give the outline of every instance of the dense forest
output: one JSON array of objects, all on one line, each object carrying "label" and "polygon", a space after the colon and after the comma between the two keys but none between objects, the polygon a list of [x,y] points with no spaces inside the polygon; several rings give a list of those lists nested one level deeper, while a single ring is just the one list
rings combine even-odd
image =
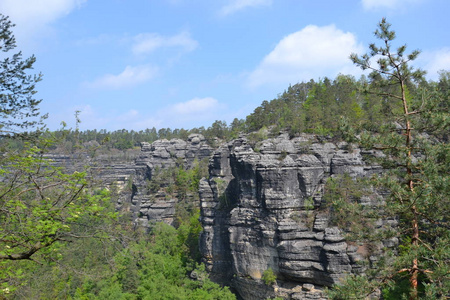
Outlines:
[{"label": "dense forest", "polygon": [[[448,279],[448,205],[448,142],[448,113],[450,109],[450,72],[442,71],[437,82],[426,80],[423,75],[412,71],[407,64],[414,56],[404,59],[400,48],[395,60],[380,61],[379,70],[368,65],[369,57],[353,57],[355,64],[375,72],[357,79],[347,75],[338,75],[335,79],[325,78],[291,85],[275,99],[263,102],[244,120],[235,119],[231,124],[218,120],[207,128],[180,129],[154,128],[138,131],[78,130],[78,113],[76,129],[44,130],[45,119],[22,123],[23,118],[38,118],[38,101],[33,99],[35,85],[41,78],[24,74],[35,61],[34,57],[24,60],[19,53],[4,60],[1,72],[1,118],[14,121],[1,123],[0,220],[0,299],[236,299],[229,289],[212,282],[201,264],[198,249],[198,237],[201,230],[197,193],[200,178],[207,175],[205,162],[190,170],[185,170],[181,164],[170,170],[163,170],[149,182],[149,190],[165,189],[177,194],[181,199],[174,228],[163,223],[154,224],[148,231],[132,226],[128,212],[115,210],[114,206],[119,196],[117,191],[105,189],[88,176],[88,170],[67,175],[62,168],[48,163],[43,154],[49,152],[74,153],[88,151],[92,153],[124,153],[130,149],[138,151],[141,142],[152,142],[158,139],[187,138],[190,133],[202,133],[212,147],[246,133],[250,141],[260,141],[286,129],[292,137],[304,132],[333,139],[360,143],[369,148],[387,151],[381,162],[391,176],[373,184],[382,185],[392,191],[392,212],[404,218],[401,262],[396,261],[397,275],[382,274],[389,299],[397,299],[395,283],[402,286],[401,295],[411,294],[414,299],[421,297],[447,297]],[[353,277],[329,296],[346,300],[345,295],[358,295],[354,289],[367,290],[375,289],[374,283]],[[0,22],[2,47],[9,51],[15,47],[10,21],[2,15]],[[335,188],[331,201],[349,215],[355,208],[343,205],[338,182],[331,182],[330,189]],[[373,48],[373,55],[390,53],[391,49]],[[388,26],[380,37],[390,42]],[[428,234],[422,240],[418,238],[418,227]],[[386,135],[387,139],[372,140]]]}]

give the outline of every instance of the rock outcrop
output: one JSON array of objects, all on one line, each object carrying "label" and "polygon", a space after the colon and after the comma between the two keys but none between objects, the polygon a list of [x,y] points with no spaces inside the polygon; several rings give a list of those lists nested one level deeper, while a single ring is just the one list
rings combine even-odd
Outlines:
[{"label": "rock outcrop", "polygon": [[130,203],[136,191],[136,183],[145,181],[149,174],[145,167],[136,165],[135,160],[136,152],[128,153],[116,153],[108,155],[91,155],[86,152],[81,151],[69,154],[63,154],[57,151],[51,153],[45,154],[45,158],[49,160],[52,165],[62,167],[65,172],[71,173],[75,171],[87,171],[87,176],[99,186],[107,188],[118,195],[118,199],[116,205],[117,208],[124,208],[124,203]]},{"label": "rock outcrop", "polygon": [[207,144],[203,135],[199,134],[191,134],[186,141],[179,139],[173,139],[169,140],[165,139],[155,141],[151,144],[143,142],[141,146],[141,152],[136,161],[136,166],[137,174],[142,174],[132,182],[135,186],[135,192],[131,200],[131,209],[134,223],[146,227],[152,222],[162,221],[168,224],[172,225],[174,221],[175,211],[175,206],[178,201],[178,199],[161,191],[155,194],[151,194],[148,190],[147,185],[148,180],[151,180],[157,169],[166,169],[177,166],[177,164],[183,164],[186,169],[191,168],[194,162],[209,158],[214,150]]},{"label": "rock outcrop", "polygon": [[125,154],[121,152],[107,155],[93,155],[85,151],[80,151],[73,154],[63,154],[56,151],[45,156],[53,164],[64,168],[67,172],[82,171],[87,167],[89,177],[100,185],[116,192],[119,196],[116,204],[117,210],[130,211],[132,216],[132,222],[136,225],[147,227],[149,223],[162,221],[168,224],[173,224],[175,212],[175,206],[178,202],[176,195],[170,195],[160,191],[153,193],[148,190],[148,183],[158,169],[167,169],[181,164],[187,169],[191,168],[195,161],[208,160],[214,150],[207,143],[203,135],[199,134],[190,134],[186,141],[179,139],[166,139],[158,140],[152,143],[142,142],[140,151]]},{"label": "rock outcrop", "polygon": [[[143,143],[134,163],[127,161],[102,162],[88,157],[82,159],[91,166],[92,177],[100,178],[107,187],[115,186],[121,194],[117,208],[130,210],[135,225],[148,226],[153,222],[162,221],[173,225],[178,195],[165,193],[163,189],[156,192],[149,190],[148,183],[155,175],[157,171],[183,165],[186,169],[191,168],[195,161],[209,159],[209,178],[200,180],[199,193],[203,231],[200,240],[200,247],[205,265],[214,281],[230,286],[245,300],[254,300],[281,297],[285,299],[324,299],[323,288],[337,283],[349,273],[360,273],[364,271],[359,261],[373,258],[364,246],[348,243],[345,239],[342,230],[331,225],[329,211],[324,208],[323,194],[326,181],[329,177],[347,173],[353,178],[367,176],[381,171],[381,167],[368,164],[363,160],[363,154],[374,155],[342,142],[336,142],[311,135],[303,135],[291,139],[285,132],[274,138],[251,144],[244,135],[216,149],[210,147],[202,135],[192,133],[186,141],[178,139],[156,141],[152,144]],[[77,168],[73,163],[73,157],[62,155],[48,156],[58,165]],[[276,275],[276,282],[265,283],[264,274],[270,271]],[[390,239],[383,246],[395,247],[398,241]]]},{"label": "rock outcrop", "polygon": [[[210,178],[200,182],[201,220],[204,229],[200,243],[203,259],[213,279],[224,284],[230,283],[243,299],[266,299],[270,297],[281,296],[287,299],[322,299],[321,289],[336,283],[347,274],[362,272],[358,261],[366,258],[362,248],[347,243],[340,229],[329,225],[329,216],[327,210],[321,209],[324,185],[328,177],[348,172],[352,177],[364,176],[380,171],[380,167],[365,164],[360,148],[351,149],[345,142],[337,144],[312,136],[304,135],[291,139],[285,133],[276,138],[263,141],[254,149],[243,136],[219,148],[210,159]],[[277,284],[267,286],[262,280],[264,273],[270,269],[277,275]]]}]

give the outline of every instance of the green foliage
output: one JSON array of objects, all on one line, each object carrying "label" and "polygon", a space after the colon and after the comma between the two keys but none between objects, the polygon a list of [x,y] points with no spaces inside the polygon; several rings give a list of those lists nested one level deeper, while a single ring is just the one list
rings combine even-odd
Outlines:
[{"label": "green foliage", "polygon": [[[77,290],[74,299],[193,299],[236,299],[227,288],[222,288],[209,280],[202,266],[198,265],[194,268],[194,264],[186,264],[185,255],[185,229],[177,230],[170,226],[160,223],[154,226],[150,235],[141,235],[137,241],[131,243],[127,248],[116,254],[114,258],[115,266],[110,275],[99,281],[86,284]],[[195,274],[195,279],[189,279],[188,274]]]},{"label": "green foliage", "polygon": [[[197,133],[203,134],[210,145],[216,146],[216,139],[223,140],[229,140],[237,137],[240,132],[244,131],[245,127],[245,120],[234,119],[232,123],[228,126],[225,121],[216,121],[208,128],[201,127],[188,130],[184,129],[178,129],[162,128],[158,130],[155,127],[138,131],[124,129],[113,131],[108,131],[104,129],[99,130],[95,129],[82,131],[78,129],[78,124],[82,121],[76,116],[75,130],[71,130],[63,129],[52,132],[47,131],[43,133],[46,137],[51,135],[62,139],[61,144],[57,147],[71,153],[81,150],[90,151],[93,147],[98,152],[103,153],[107,153],[113,150],[125,151],[139,148],[142,142],[146,142],[151,143],[159,139],[169,139],[178,138],[186,140],[190,134]],[[21,147],[20,143],[15,147]]]},{"label": "green foliage", "polygon": [[[386,238],[388,234],[394,235],[385,227],[383,232],[375,229],[380,226],[376,224],[382,216],[382,212],[379,205],[382,200],[373,198],[374,190],[370,188],[372,183],[368,180],[363,178],[353,179],[347,174],[342,174],[328,179],[325,186],[324,199],[326,203],[326,207],[329,209],[331,225],[337,226],[345,230],[349,240],[358,241],[368,243],[379,239],[382,233]],[[366,203],[360,200],[365,196],[372,204]]]},{"label": "green foliage", "polygon": [[266,285],[272,285],[277,282],[276,281],[277,278],[275,274],[272,269],[273,268],[269,268],[263,272],[262,279]]},{"label": "green foliage", "polygon": [[60,250],[61,256],[56,260],[43,261],[41,265],[34,264],[30,262],[23,278],[21,288],[10,292],[11,297],[23,299],[179,299],[235,299],[234,295],[226,288],[222,288],[218,285],[210,281],[203,265],[196,264],[191,250],[199,232],[198,214],[193,216],[190,223],[183,224],[177,229],[162,223],[154,224],[150,233],[139,231],[132,231],[129,227],[129,221],[127,217],[121,222],[105,223],[100,220],[96,221],[95,225],[104,228],[108,233],[109,238],[105,239],[91,238],[73,240],[70,244],[61,244]]},{"label": "green foliage", "polygon": [[161,190],[171,195],[176,192],[179,202],[188,204],[194,201],[198,200],[198,190],[200,179],[204,177],[208,176],[207,165],[207,159],[201,161],[195,160],[194,161],[190,169],[186,169],[181,159],[176,166],[163,169],[159,168],[155,168],[150,180],[147,183],[148,193],[153,194]]},{"label": "green foliage", "polygon": [[375,286],[369,281],[367,277],[363,276],[349,275],[340,285],[336,285],[331,289],[327,289],[326,292],[330,299],[343,300],[366,299],[376,290],[376,286]]},{"label": "green foliage", "polygon": [[278,158],[279,161],[283,161],[288,155],[289,154],[285,151],[281,151],[280,156]]},{"label": "green foliage", "polygon": [[199,240],[200,234],[203,229],[201,224],[199,220],[200,218],[200,213],[198,208],[196,208],[189,218],[188,220],[179,220],[179,225],[177,231],[179,241],[183,246],[184,255],[186,259],[192,262],[199,262],[201,258],[201,255],[199,247]]},{"label": "green foliage", "polygon": [[[365,285],[357,283],[364,281],[374,289],[382,290],[387,299],[445,299],[450,289],[449,267],[450,257],[448,246],[450,242],[450,227],[447,216],[450,212],[450,180],[448,169],[450,158],[448,141],[444,132],[448,132],[450,121],[449,110],[441,109],[448,106],[449,98],[448,90],[442,89],[447,84],[445,75],[439,84],[424,83],[422,70],[414,70],[408,64],[418,56],[418,50],[405,55],[406,46],[400,46],[395,50],[391,47],[396,34],[390,30],[390,25],[383,18],[374,34],[382,41],[382,46],[370,45],[371,52],[360,57],[354,54],[350,56],[352,61],[363,69],[373,70],[370,76],[373,84],[367,87],[367,94],[370,100],[374,100],[376,105],[382,104],[381,113],[386,117],[385,122],[361,128],[359,143],[366,149],[379,151],[378,155],[369,156],[368,159],[384,167],[383,174],[377,174],[371,178],[371,186],[388,194],[379,209],[381,219],[397,220],[398,224],[394,229],[400,242],[397,253],[388,250],[368,274],[367,278],[356,277],[348,279],[345,284],[335,290],[343,290],[347,293],[355,293]],[[337,218],[344,223],[351,222],[351,218],[361,219],[365,228],[374,216],[366,213],[365,207],[356,205],[350,201],[341,201],[342,205],[334,210],[352,217]],[[373,242],[381,242],[385,235],[372,236]],[[351,196],[340,193],[337,198],[351,200]],[[377,59],[377,65],[373,66],[371,62],[372,57]],[[355,127],[344,122],[346,130]],[[346,299],[337,295],[334,299]]]},{"label": "green foliage", "polygon": [[[0,136],[19,136],[25,134],[20,132],[26,129],[42,129],[43,121],[47,116],[40,116],[38,105],[40,104],[41,100],[34,99],[35,92],[35,86],[42,78],[42,74],[34,75],[28,75],[27,72],[32,69],[36,60],[34,56],[26,59],[22,59],[22,53],[18,52],[10,56],[6,54],[2,56],[3,58],[0,63]],[[7,53],[16,47],[16,43],[15,38],[11,30],[14,26],[6,16],[0,14],[0,48],[2,52]]]},{"label": "green foliage", "polygon": [[[1,237],[0,242],[0,276],[3,288],[13,285],[22,270],[15,261],[28,260],[38,261],[57,257],[59,248],[61,243],[79,238],[76,232],[76,224],[88,217],[114,217],[115,213],[105,213],[104,209],[109,200],[109,194],[103,190],[97,191],[90,186],[85,172],[75,172],[71,174],[66,174],[63,169],[52,165],[50,161],[44,158],[45,147],[50,142],[45,140],[37,146],[26,144],[22,151],[5,153],[1,159],[2,168],[0,172],[1,179],[0,186],[0,233]],[[97,228],[88,226],[83,233],[84,236],[96,236],[103,233],[97,231]],[[13,269],[16,274],[11,273]]]},{"label": "green foliage", "polygon": [[270,101],[263,101],[261,105],[255,109],[255,111],[246,118],[246,132],[252,132],[257,131],[264,127],[272,127],[275,132],[284,129],[288,129],[291,136],[304,132],[322,135],[336,135],[339,131],[338,118],[330,118],[330,116],[346,116],[353,125],[362,125],[366,115],[365,104],[362,88],[366,82],[364,76],[357,82],[354,77],[343,75],[338,75],[336,79],[332,81],[326,77],[318,82],[312,81],[299,83],[289,87],[286,91],[277,98]]},{"label": "green foliage", "polygon": [[[288,129],[291,136],[304,132],[322,135],[339,135],[368,149],[383,151],[382,155],[367,158],[385,167],[385,174],[371,178],[354,180],[347,175],[332,177],[326,184],[325,200],[332,215],[332,224],[346,229],[348,239],[369,248],[388,237],[397,236],[400,242],[398,249],[385,249],[385,254],[362,276],[352,275],[328,292],[332,299],[362,299],[378,290],[385,299],[419,298],[424,299],[445,299],[450,289],[449,176],[450,150],[448,145],[450,73],[443,71],[438,82],[426,82],[421,71],[415,71],[407,65],[418,56],[418,50],[406,55],[404,46],[391,50],[395,35],[383,19],[375,35],[385,43],[381,46],[370,45],[371,52],[361,57],[352,54],[351,59],[359,66],[373,71],[368,78],[363,76],[358,80],[346,75],[295,84],[271,101],[264,101],[244,120],[235,119],[229,126],[223,121],[216,121],[208,128],[181,129],[153,128],[140,131],[79,130],[80,121],[76,112],[76,129],[41,133],[39,144],[32,145],[17,139],[0,139],[2,149],[7,149],[0,159],[0,298],[40,299],[235,299],[230,291],[211,282],[199,260],[198,238],[202,229],[199,221],[198,190],[200,179],[207,176],[207,161],[195,162],[193,168],[186,170],[181,160],[174,168],[155,171],[147,187],[150,194],[161,191],[180,200],[176,207],[175,228],[156,223],[149,233],[131,230],[128,216],[117,217],[109,197],[118,195],[95,188],[84,172],[67,173],[43,157],[48,149],[73,153],[84,151],[98,158],[106,155],[109,161],[117,157],[132,159],[141,142],[152,142],[158,139],[187,138],[190,133],[202,133],[210,144],[237,137],[241,131],[247,132],[250,145],[257,151],[260,142],[283,129]],[[43,125],[37,107],[41,100],[33,100],[35,85],[42,75],[31,76],[26,74],[35,62],[34,56],[23,61],[20,52],[3,60],[0,75],[1,82],[0,135],[14,135],[24,129]],[[16,47],[9,20],[0,15],[0,47],[5,53]],[[312,227],[315,214],[313,199],[305,199],[305,210],[291,217]],[[221,209],[229,209],[225,181],[216,179]],[[369,206],[363,200],[371,195],[373,191],[389,192],[385,202],[371,199]],[[263,274],[262,279],[268,286],[276,282],[276,276],[270,267]],[[380,219],[398,220],[397,228],[379,227]],[[46,139],[55,137],[62,141],[53,145]],[[411,278],[418,281],[417,287],[410,287]],[[126,185],[129,190],[133,189],[131,178]],[[371,65],[372,58],[378,59],[377,66]],[[280,160],[284,159],[288,153],[281,153]],[[304,145],[307,154],[310,145]]]},{"label": "green foliage", "polygon": [[253,132],[252,132],[247,136],[248,142],[252,147],[255,151],[258,151],[259,145],[262,141],[268,138],[268,129],[265,127],[263,127],[257,131]]},{"label": "green foliage", "polygon": [[316,207],[314,205],[314,201],[313,197],[308,197],[304,200],[304,204],[303,205],[305,210],[312,210]]}]

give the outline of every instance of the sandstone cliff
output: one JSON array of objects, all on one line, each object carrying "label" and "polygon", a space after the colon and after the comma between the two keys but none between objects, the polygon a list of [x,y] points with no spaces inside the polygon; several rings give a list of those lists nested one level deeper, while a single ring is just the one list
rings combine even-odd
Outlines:
[{"label": "sandstone cliff", "polygon": [[185,168],[191,168],[194,161],[199,161],[209,158],[214,150],[207,144],[203,135],[199,134],[191,134],[186,141],[180,139],[162,140],[157,140],[151,144],[147,143],[142,143],[141,148],[141,152],[136,161],[136,168],[138,176],[133,181],[135,192],[131,200],[131,210],[133,214],[134,223],[143,226],[148,226],[149,222],[155,222],[162,221],[168,224],[174,224],[175,207],[178,201],[177,196],[160,191],[152,194],[148,189],[147,182],[151,180],[157,170],[171,168],[181,163]]},{"label": "sandstone cliff", "polygon": [[[322,299],[321,288],[337,283],[347,274],[361,272],[359,261],[367,258],[363,247],[347,243],[340,229],[329,225],[329,217],[326,210],[321,209],[324,184],[327,178],[338,174],[349,173],[352,177],[363,176],[380,171],[379,167],[369,165],[365,163],[360,149],[350,149],[346,143],[336,143],[306,135],[290,139],[286,133],[277,137],[260,142],[256,147],[252,147],[244,136],[220,147],[213,155],[210,161],[210,178],[202,181],[200,185],[201,219],[204,230],[201,237],[201,249],[206,266],[214,280],[226,284],[230,283],[243,299],[265,299],[269,297],[281,296],[287,299]],[[261,279],[265,271],[270,269],[277,275],[277,284],[267,286]]]},{"label": "sandstone cliff", "polygon": [[[284,132],[277,137],[257,142],[250,142],[245,135],[214,150],[207,144],[203,135],[193,134],[185,141],[178,139],[156,141],[151,144],[142,142],[141,149],[134,161],[130,159],[110,161],[87,157],[82,160],[89,163],[93,177],[100,178],[105,185],[120,192],[117,208],[130,210],[133,224],[147,227],[150,223],[162,221],[173,225],[176,206],[179,200],[176,194],[165,193],[163,189],[153,192],[149,190],[148,183],[159,170],[172,168],[180,164],[190,169],[195,161],[209,159],[209,177],[201,180],[199,190],[203,232],[200,239],[200,249],[208,271],[216,282],[232,286],[242,299],[254,300],[271,298],[279,296],[285,299],[325,299],[322,291],[324,287],[332,285],[348,274],[363,272],[359,261],[376,258],[369,255],[364,247],[346,242],[342,230],[331,225],[328,210],[324,209],[323,192],[327,178],[346,173],[353,177],[366,176],[380,171],[380,167],[366,164],[361,149],[351,147],[345,143],[332,141],[311,135],[302,135],[292,139]],[[57,164],[73,167],[73,158],[62,155],[49,156]],[[266,271],[271,269],[277,278],[276,283],[266,284],[262,278]],[[383,246],[395,246],[396,241],[390,241]]]},{"label": "sandstone cliff", "polygon": [[171,168],[180,164],[187,169],[191,168],[194,162],[209,159],[213,151],[202,134],[190,134],[186,141],[180,139],[158,140],[152,143],[142,143],[140,151],[133,150],[129,153],[123,152],[103,154],[81,150],[71,154],[65,154],[57,150],[44,156],[55,165],[63,167],[68,172],[88,170],[88,176],[97,182],[99,186],[105,187],[117,194],[117,201],[116,206],[118,210],[131,212],[132,222],[136,225],[147,227],[149,223],[162,221],[172,225],[174,220],[175,208],[178,201],[176,193],[169,194],[162,191],[153,192],[149,190],[148,184],[158,170]]}]

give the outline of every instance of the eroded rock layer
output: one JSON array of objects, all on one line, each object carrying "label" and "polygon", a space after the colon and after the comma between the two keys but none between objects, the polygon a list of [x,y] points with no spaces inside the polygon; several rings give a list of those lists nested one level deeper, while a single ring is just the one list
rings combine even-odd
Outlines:
[{"label": "eroded rock layer", "polygon": [[[327,210],[321,209],[324,185],[328,177],[339,174],[347,173],[354,177],[363,176],[380,171],[379,167],[368,165],[364,162],[360,149],[350,149],[346,143],[336,144],[325,140],[321,141],[314,136],[303,135],[292,139],[286,134],[282,134],[276,138],[265,140],[253,148],[243,136],[219,148],[213,155],[210,161],[210,178],[200,183],[201,219],[204,230],[201,237],[201,249],[204,261],[213,278],[217,281],[226,284],[230,282],[243,299],[265,299],[276,295],[291,299],[319,299],[323,297],[320,290],[335,283],[348,274],[360,272],[362,267],[357,262],[366,258],[363,250],[346,242],[340,229],[329,225],[329,216]],[[263,274],[272,270],[277,278],[277,283],[268,285],[263,282]]]},{"label": "eroded rock layer", "polygon": [[133,214],[134,223],[146,227],[149,223],[162,221],[168,224],[172,225],[174,221],[175,211],[175,207],[178,201],[176,195],[170,195],[162,191],[156,193],[150,193],[147,188],[148,181],[152,179],[156,170],[167,169],[178,164],[183,164],[185,168],[190,168],[194,162],[209,158],[214,150],[207,144],[203,135],[199,134],[191,134],[186,141],[179,139],[165,140],[167,139],[158,140],[152,143],[142,143],[141,148],[141,152],[136,161],[136,170],[141,170],[138,174],[146,174],[133,181],[136,191],[131,200],[131,210]]}]

